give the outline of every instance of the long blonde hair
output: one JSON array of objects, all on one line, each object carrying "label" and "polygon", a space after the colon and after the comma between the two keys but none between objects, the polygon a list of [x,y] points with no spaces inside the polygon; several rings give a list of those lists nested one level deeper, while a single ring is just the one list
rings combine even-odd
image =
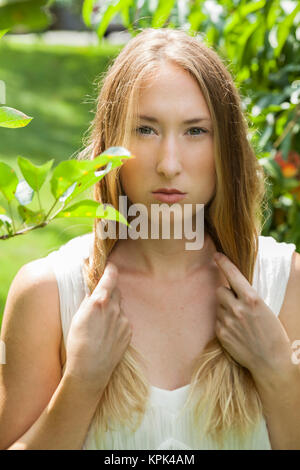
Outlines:
[{"label": "long blonde hair", "polygon": [[[153,76],[163,62],[167,62],[179,65],[196,79],[207,103],[213,121],[216,176],[216,188],[214,196],[205,208],[205,228],[212,238],[218,251],[222,251],[238,268],[251,284],[258,250],[258,239],[262,226],[262,205],[265,195],[265,177],[249,141],[247,119],[242,110],[241,99],[230,73],[220,56],[197,34],[180,30],[146,28],[128,42],[100,79],[95,115],[91,124],[85,150],[79,155],[79,159],[94,158],[110,146],[124,146],[130,150],[130,136],[136,123],[139,87],[143,80]],[[261,401],[250,372],[234,360],[215,337],[206,346],[195,362],[189,395],[185,406],[192,403],[195,430],[211,436],[222,447],[227,431],[236,430],[237,437],[243,439],[260,420],[263,412]],[[143,373],[142,364],[145,358],[130,344],[125,354],[113,372],[96,410],[94,417],[98,437],[109,429],[115,429],[122,424],[131,428],[133,433],[141,423],[149,395],[149,384]],[[101,239],[97,234],[97,224],[100,220],[94,219],[94,243],[93,258],[84,265],[86,281],[92,293],[102,275],[109,255],[118,239]],[[119,210],[119,195],[123,194],[118,168],[110,172],[94,186],[94,199],[98,202],[111,204]],[[204,410],[207,415],[203,430],[197,424]]]}]

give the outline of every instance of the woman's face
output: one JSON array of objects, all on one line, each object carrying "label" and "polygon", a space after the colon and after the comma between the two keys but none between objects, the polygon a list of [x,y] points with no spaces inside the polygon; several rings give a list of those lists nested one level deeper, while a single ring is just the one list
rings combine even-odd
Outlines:
[{"label": "woman's face", "polygon": [[[139,119],[137,128],[132,130],[132,139],[129,149],[136,158],[123,163],[120,172],[121,184],[126,195],[133,204],[142,203],[151,211],[151,204],[162,204],[154,196],[152,192],[160,188],[175,188],[187,195],[176,204],[207,204],[213,196],[215,187],[215,167],[213,145],[213,131],[210,113],[203,95],[196,81],[184,70],[173,64],[168,63],[162,66],[158,75],[153,79],[147,81],[147,87],[143,86],[140,91],[139,102]],[[194,122],[188,123],[184,122],[193,118]]]}]

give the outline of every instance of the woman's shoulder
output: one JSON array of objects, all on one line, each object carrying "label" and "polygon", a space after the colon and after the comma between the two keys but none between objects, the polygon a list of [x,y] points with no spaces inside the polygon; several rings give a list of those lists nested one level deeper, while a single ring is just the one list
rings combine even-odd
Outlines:
[{"label": "woman's shoulder", "polygon": [[288,281],[284,293],[285,293],[279,316],[280,320],[284,327],[291,341],[299,340],[300,336],[300,326],[299,303],[300,277],[300,254],[295,251],[292,256],[290,266],[288,277]]},{"label": "woman's shoulder", "polygon": [[61,301],[65,305],[72,300],[74,296],[79,296],[83,282],[82,277],[82,266],[85,259],[89,258],[93,247],[94,235],[92,231],[88,233],[72,238],[65,243],[53,249],[45,256],[30,263],[30,267],[37,272],[41,269],[48,273],[49,277],[57,282]]},{"label": "woman's shoulder", "polygon": [[280,292],[288,280],[291,268],[292,260],[297,246],[291,242],[280,242],[271,236],[259,236],[258,253],[256,264],[256,268],[260,277],[260,282],[264,281],[270,285],[273,285],[273,289],[279,288]]},{"label": "woman's shoulder", "polygon": [[258,237],[259,241],[259,255],[264,258],[268,258],[270,259],[289,254],[296,250],[296,246],[293,242],[281,242],[277,241],[274,237],[270,236],[263,236],[261,235]]},{"label": "woman's shoulder", "polygon": [[277,241],[273,236],[259,236],[258,254],[255,266],[253,285],[269,307],[278,316],[284,300],[288,282],[289,281],[293,257],[297,246],[294,243],[282,242]]}]

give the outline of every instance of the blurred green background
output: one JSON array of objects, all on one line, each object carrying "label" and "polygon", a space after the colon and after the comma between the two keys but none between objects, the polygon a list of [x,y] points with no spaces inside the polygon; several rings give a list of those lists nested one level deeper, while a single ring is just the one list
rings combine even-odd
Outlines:
[{"label": "blurred green background", "polygon": [[[108,61],[120,50],[120,46],[108,44],[90,47],[55,46],[38,44],[28,46],[20,43],[6,43],[3,38],[0,48],[0,79],[6,83],[6,105],[21,110],[34,118],[28,126],[18,129],[0,129],[0,159],[14,168],[20,178],[21,174],[17,164],[17,157],[20,155],[39,165],[53,158],[55,167],[60,161],[70,159],[82,146],[82,140],[87,130],[92,117],[91,111],[94,106],[91,101],[95,96],[95,79],[107,66]],[[92,231],[93,227],[92,219],[84,218],[78,218],[69,220],[59,219],[50,223],[47,227],[31,231],[23,235],[0,241],[0,325],[1,323],[8,289],[19,268],[29,261],[45,256],[73,237]],[[46,183],[41,192],[42,207],[49,207],[49,188]],[[0,205],[5,205],[3,196],[0,195]],[[36,194],[32,203],[38,208]]]},{"label": "blurred green background", "polygon": [[[6,85],[6,106],[15,108],[34,118],[26,127],[18,129],[0,128],[0,159],[13,167],[21,177],[16,161],[19,154],[39,165],[55,158],[54,168],[61,160],[73,158],[82,147],[82,140],[93,116],[95,93],[95,79],[104,71],[128,39],[146,27],[182,28],[199,33],[207,44],[215,48],[232,74],[241,96],[245,115],[249,124],[249,138],[269,180],[266,219],[262,234],[272,236],[279,241],[294,242],[300,252],[300,11],[300,5],[298,1],[263,0],[251,1],[235,0],[207,1],[199,0],[180,2],[174,0],[154,1],[146,0],[82,1],[9,0],[0,4],[0,30],[8,28],[9,32],[0,41],[0,78]],[[92,230],[92,220],[83,219],[57,220],[45,227],[23,235],[0,241],[0,326],[9,287],[19,268],[27,262],[44,256],[72,238]],[[48,208],[49,189],[45,185],[41,193],[42,202]],[[0,206],[5,204],[0,195]]]}]

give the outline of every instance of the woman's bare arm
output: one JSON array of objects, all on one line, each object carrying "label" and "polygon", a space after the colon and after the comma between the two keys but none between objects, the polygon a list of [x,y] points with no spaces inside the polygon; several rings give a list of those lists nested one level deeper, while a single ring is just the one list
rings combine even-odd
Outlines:
[{"label": "woman's bare arm", "polygon": [[10,287],[5,308],[1,333],[1,338],[6,344],[6,364],[0,365],[0,449],[77,449],[81,448],[99,398],[84,386],[65,376],[62,379],[60,357],[60,346],[62,335],[60,319],[59,294],[55,276],[43,260],[37,260],[23,266],[16,275]]},{"label": "woman's bare arm", "polygon": [[73,378],[64,376],[61,381],[47,406],[38,419],[30,428],[27,432],[8,448],[8,450],[81,450],[83,445],[99,399],[100,397],[86,390],[83,384],[77,383]]}]

